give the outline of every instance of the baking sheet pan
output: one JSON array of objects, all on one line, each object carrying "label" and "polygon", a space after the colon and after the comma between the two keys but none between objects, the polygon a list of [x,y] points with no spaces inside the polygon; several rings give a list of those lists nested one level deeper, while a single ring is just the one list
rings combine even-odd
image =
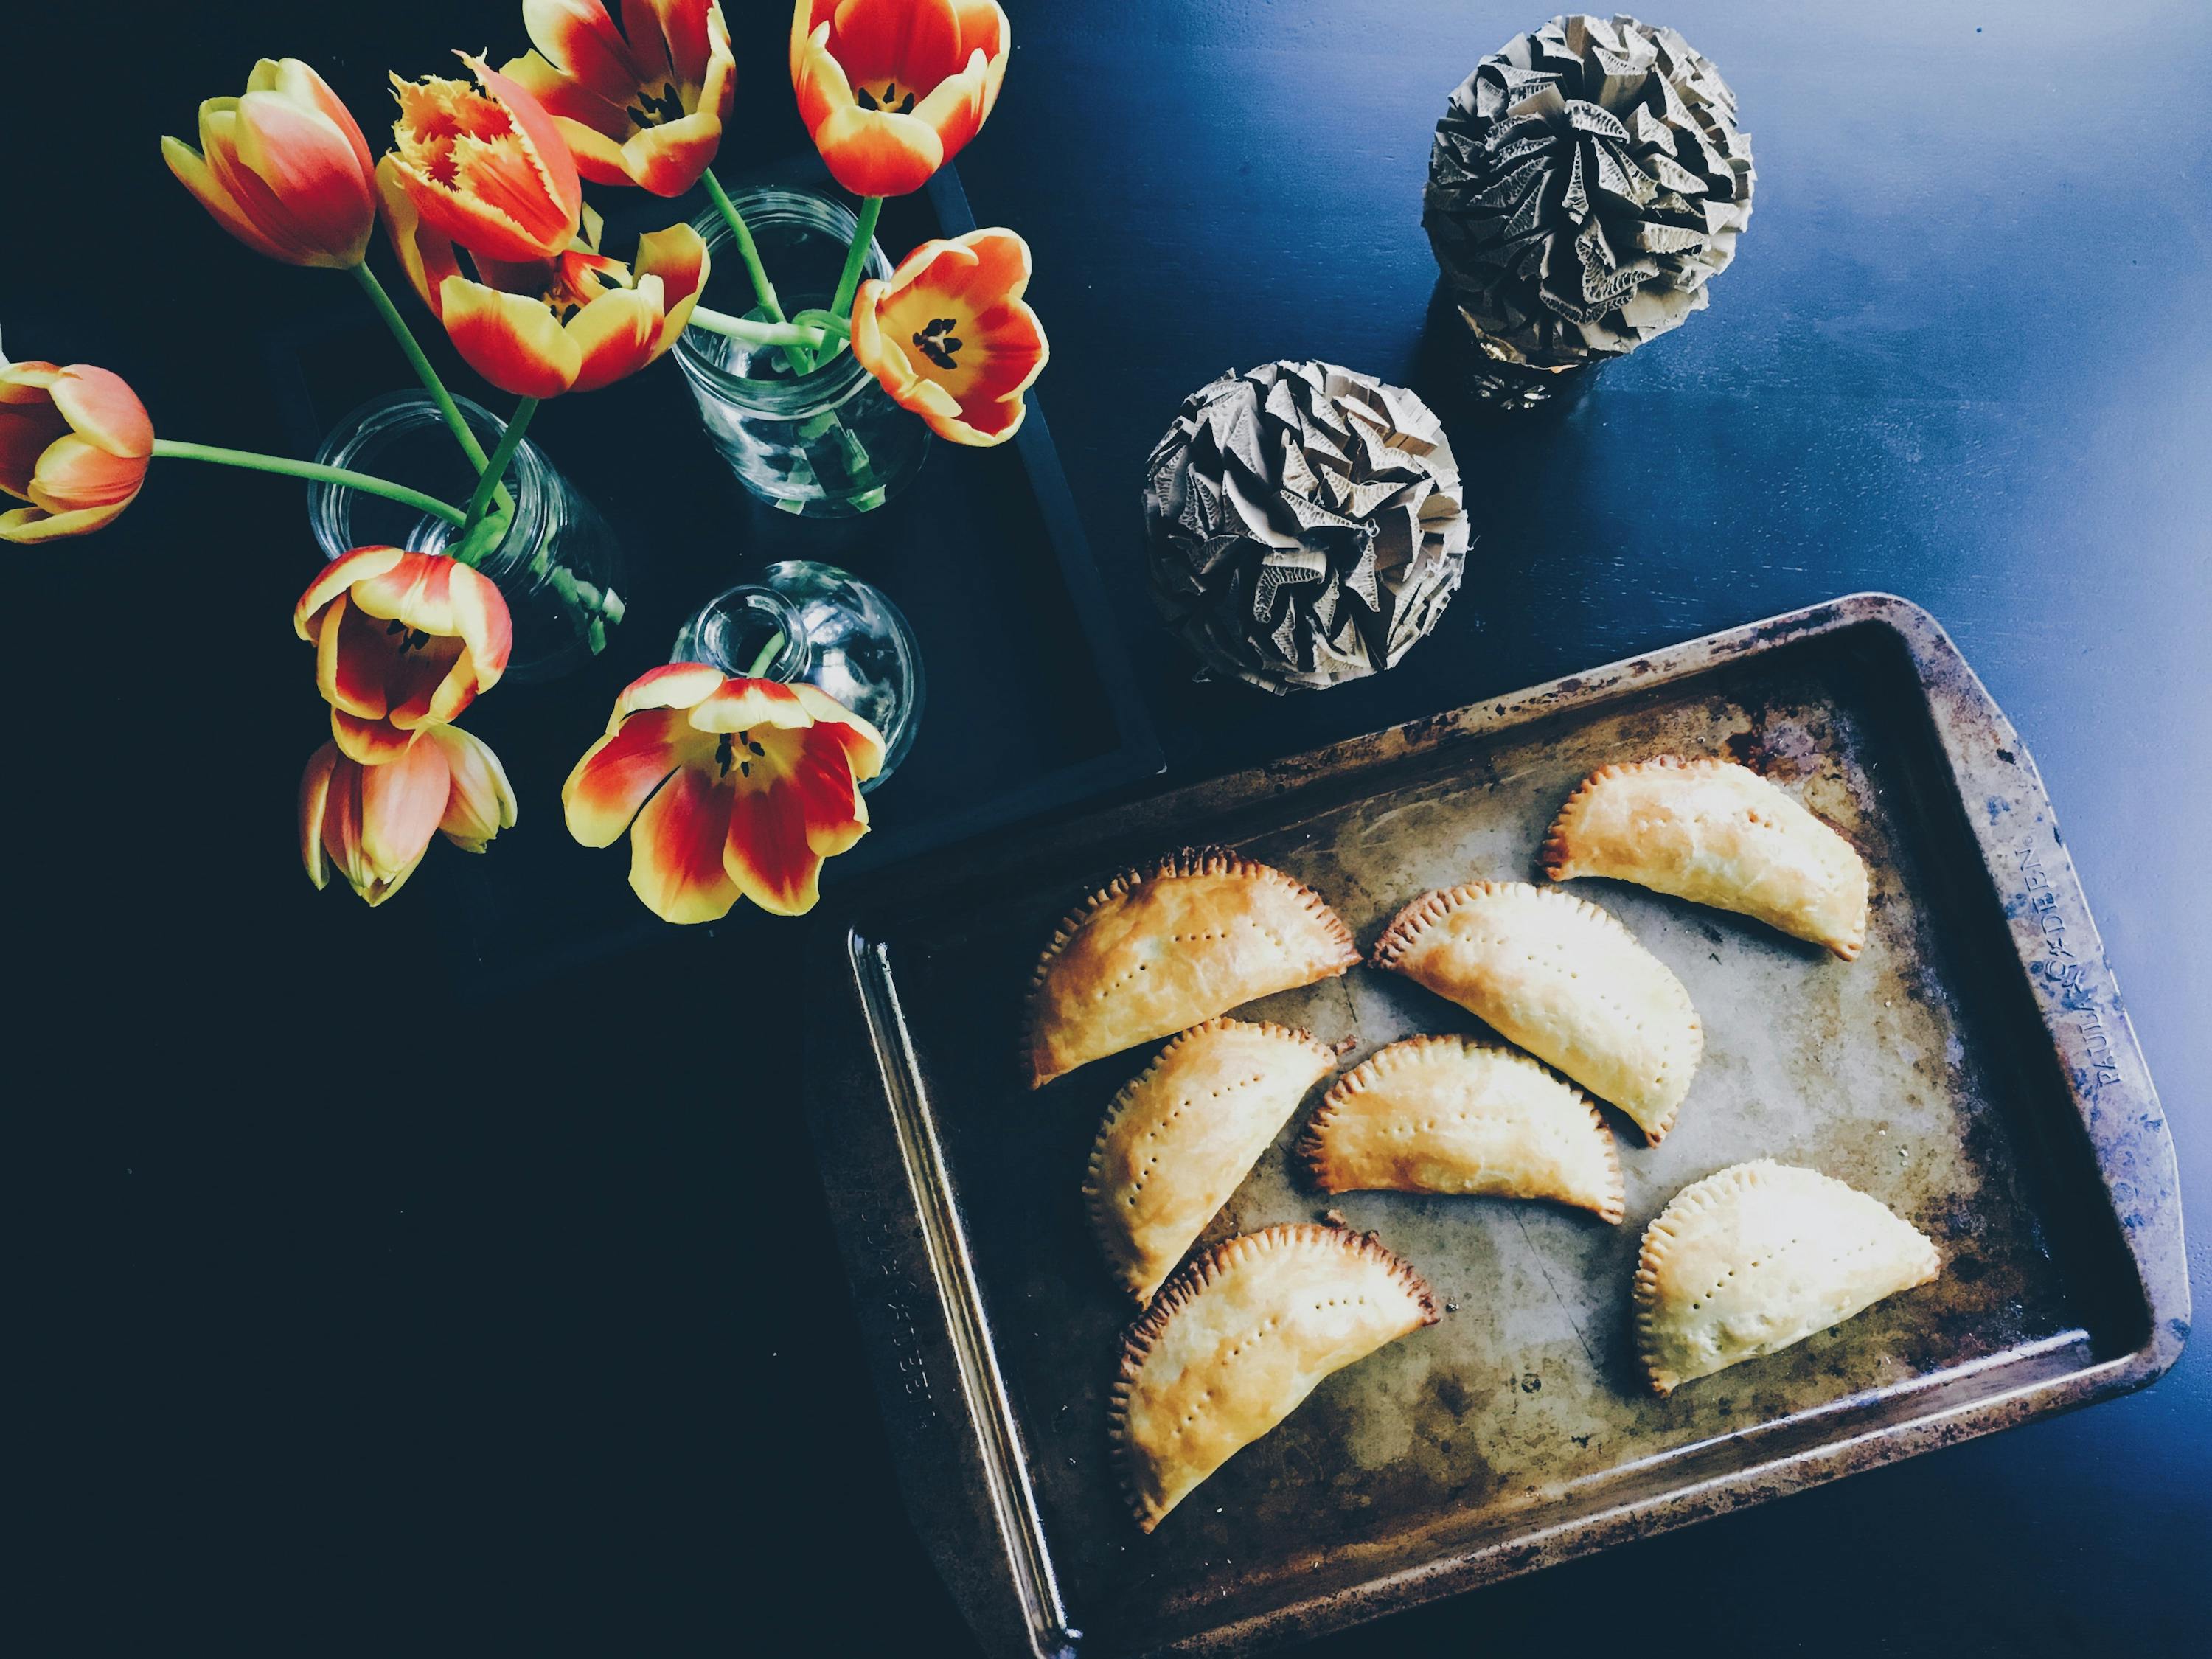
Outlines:
[{"label": "baking sheet pan", "polygon": [[[1905,600],[1863,594],[1021,838],[937,857],[855,892],[811,963],[831,1012],[811,1032],[809,1116],[915,1520],[988,1651],[1091,1656],[1241,1651],[1327,1629],[2145,1383],[2171,1364],[2187,1333],[2188,1298],[2174,1163],[2163,1118],[2032,760],[1939,626]],[[1742,920],[1616,883],[1571,884],[1622,918],[1686,983],[1706,1028],[1705,1058],[1673,1133],[1654,1149],[1618,1117],[1629,1213],[1619,1229],[1556,1206],[1393,1194],[1316,1194],[1285,1158],[1313,1103],[1300,1110],[1200,1242],[1334,1210],[1412,1261],[1448,1307],[1443,1322],[1328,1379],[1279,1429],[1231,1461],[1147,1538],[1131,1524],[1106,1459],[1105,1401],[1127,1309],[1106,1279],[1077,1200],[1088,1148],[1109,1097],[1150,1055],[1140,1049],[1028,1094],[1012,1067],[1023,985],[1054,918],[1113,871],[1183,842],[1213,842],[1284,867],[1324,894],[1365,945],[1411,896],[1468,878],[1530,878],[1544,829],[1577,780],[1596,765],[1665,752],[1732,756],[1786,783],[1857,842],[1875,872],[1869,944],[1853,964]],[[1878,1196],[1936,1240],[1943,1277],[1784,1352],[1654,1398],[1634,1364],[1628,1294],[1640,1232],[1676,1189],[1729,1163],[1765,1155],[1818,1167]],[[1415,1032],[1480,1030],[1473,1018],[1397,977],[1363,968],[1249,1011],[1356,1044],[1344,1064]]]}]

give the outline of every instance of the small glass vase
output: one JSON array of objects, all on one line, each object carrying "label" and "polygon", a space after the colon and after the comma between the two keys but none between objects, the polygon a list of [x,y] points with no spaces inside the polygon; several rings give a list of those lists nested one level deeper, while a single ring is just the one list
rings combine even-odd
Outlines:
[{"label": "small glass vase", "polygon": [[[779,510],[805,518],[850,518],[879,507],[910,482],[921,465],[930,434],[919,417],[899,406],[847,349],[826,357],[811,372],[796,375],[785,348],[757,346],[695,327],[684,331],[672,352],[692,392],[708,437],[745,489]],[[799,189],[760,187],[732,193],[785,314],[830,307],[857,221],[852,211],[824,196]],[[708,246],[713,268],[705,302],[756,321],[771,320],[756,303],[729,226],[712,210],[692,222]],[[871,243],[862,277],[887,278],[892,268],[878,244]]]},{"label": "small glass vase", "polygon": [[[502,592],[513,617],[514,642],[506,678],[520,684],[552,679],[579,666],[603,647],[623,617],[629,592],[623,550],[599,514],[527,439],[515,451],[504,481],[514,503],[514,518],[506,536],[483,556],[477,567]],[[316,460],[409,485],[457,506],[465,505],[475,485],[474,471],[428,396],[419,392],[387,393],[353,410],[326,437]],[[319,481],[308,484],[310,523],[323,555],[332,561],[356,546],[392,545],[424,552],[443,552],[458,537],[457,527],[392,501]],[[504,422],[470,400],[455,399],[472,432],[489,454],[504,432]]]},{"label": "small glass vase", "polygon": [[708,663],[727,675],[810,684],[876,726],[885,745],[882,770],[862,788],[870,791],[889,778],[913,744],[925,699],[926,684],[919,648],[909,623],[882,590],[835,567],[811,561],[784,561],[767,567],[759,582],[733,586],[708,603],[678,633],[671,660]]}]

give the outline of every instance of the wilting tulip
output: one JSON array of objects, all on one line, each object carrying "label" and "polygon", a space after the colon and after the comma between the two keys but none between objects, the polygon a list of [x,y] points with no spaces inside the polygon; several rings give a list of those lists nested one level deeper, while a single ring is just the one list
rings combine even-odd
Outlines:
[{"label": "wilting tulip", "polygon": [[243,97],[210,99],[199,106],[199,151],[173,137],[162,139],[163,156],[175,176],[232,235],[259,253],[296,265],[345,268],[362,264],[374,223],[376,206],[370,154],[362,132],[343,105],[311,67],[295,58],[257,63]]},{"label": "wilting tulip", "polygon": [[844,188],[863,197],[901,195],[917,190],[976,134],[997,99],[1010,46],[1009,21],[996,0],[797,0],[791,43],[791,68],[799,113],[831,173]]},{"label": "wilting tulip", "polygon": [[117,518],[137,495],[151,459],[154,433],[144,405],[120,377],[103,368],[81,364],[61,367],[45,362],[9,362],[0,356],[0,490],[33,505],[0,514],[0,540],[27,544],[90,532]]},{"label": "wilting tulip", "polygon": [[325,886],[332,864],[356,893],[373,907],[392,896],[418,866],[435,832],[467,851],[481,854],[499,831],[516,823],[515,799],[501,763],[486,744],[455,726],[424,728],[388,763],[366,767],[327,742],[312,757],[302,777],[300,800],[301,851],[307,875],[319,890]]},{"label": "wilting tulip", "polygon": [[635,184],[659,196],[675,197],[690,189],[714,160],[735,97],[736,69],[720,7],[708,0],[623,0],[627,40],[599,0],[523,0],[524,22],[536,51],[505,64],[502,72],[533,94],[553,116],[583,179],[604,185]]},{"label": "wilting tulip", "polygon": [[392,130],[398,148],[378,165],[378,182],[398,181],[425,224],[483,258],[509,261],[547,260],[563,254],[577,234],[582,204],[576,167],[552,118],[529,92],[475,58],[459,53],[479,81],[481,91],[461,81],[430,76],[410,83],[392,76],[401,114]]},{"label": "wilting tulip", "polygon": [[455,243],[415,212],[420,195],[405,186],[389,155],[377,169],[392,242],[413,287],[445,326],[459,356],[489,382],[517,396],[538,398],[599,388],[641,369],[671,348],[683,332],[709,273],[705,244],[688,223],[640,237],[635,270],[597,253],[599,216],[585,207],[576,241],[554,258],[508,262],[471,253],[477,281],[465,274]]},{"label": "wilting tulip", "polygon": [[1036,314],[1023,299],[1030,273],[1030,250],[1018,234],[992,228],[918,246],[887,280],[869,280],[858,289],[851,319],[852,350],[900,404],[921,415],[932,429],[951,441],[976,447],[1000,444],[1018,430],[1025,411],[1023,394],[1048,362],[1048,344]]},{"label": "wilting tulip", "polygon": [[813,687],[725,676],[711,665],[678,663],[653,670],[628,686],[617,700],[607,731],[577,763],[562,792],[571,835],[586,846],[605,847],[629,830],[632,889],[654,914],[671,922],[707,922],[724,916],[741,895],[776,915],[799,915],[816,904],[823,861],[854,846],[868,827],[860,783],[875,776],[883,762],[883,740],[872,726]]},{"label": "wilting tulip", "polygon": [[512,644],[512,617],[499,590],[477,571],[446,556],[371,546],[355,550],[331,562],[301,597],[294,612],[297,633],[317,646],[317,685],[331,708],[333,735],[339,750],[351,760],[373,768],[398,760],[417,731],[453,721],[481,690],[495,686],[506,668]]}]

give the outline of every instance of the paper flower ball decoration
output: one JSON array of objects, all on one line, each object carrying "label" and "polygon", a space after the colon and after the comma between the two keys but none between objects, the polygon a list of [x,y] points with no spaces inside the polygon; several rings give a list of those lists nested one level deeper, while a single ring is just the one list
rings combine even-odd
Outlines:
[{"label": "paper flower ball decoration", "polygon": [[1152,454],[1145,499],[1154,595],[1168,621],[1210,668],[1272,691],[1324,688],[1390,667],[1434,626],[1462,578],[1471,534],[1456,465],[1441,424],[1419,397],[1370,376],[1317,362],[1279,362],[1219,379],[1191,395]]},{"label": "paper flower ball decoration", "polygon": [[1544,368],[1578,366],[1625,354],[1707,306],[1707,282],[1728,266],[1750,216],[1754,174],[1749,140],[1736,129],[1736,100],[1717,70],[1676,32],[1621,16],[1563,15],[1485,58],[1453,94],[1432,146],[1423,218],[1444,277],[1474,341],[1492,360]]}]

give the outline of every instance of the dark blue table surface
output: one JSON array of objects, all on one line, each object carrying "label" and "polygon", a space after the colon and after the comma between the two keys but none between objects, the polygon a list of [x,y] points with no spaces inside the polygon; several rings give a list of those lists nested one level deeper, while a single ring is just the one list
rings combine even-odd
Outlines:
[{"label": "dark blue table surface", "polygon": [[[313,566],[293,495],[176,467],[106,536],[5,559],[12,586],[4,684],[20,745],[0,851],[11,874],[11,1194],[24,1296],[9,1364],[33,1475],[10,1505],[35,1522],[17,1616],[57,1632],[43,1651],[468,1650],[960,1654],[965,1641],[899,1510],[798,1117],[793,929],[738,921],[509,996],[446,979],[422,915],[308,891],[293,860],[292,790],[319,718],[284,611]],[[1707,313],[1604,374],[1572,410],[1513,423],[1453,421],[1480,536],[1466,586],[1433,638],[1382,679],[1297,702],[1201,686],[1149,613],[1137,529],[1140,462],[1184,393],[1226,367],[1311,355],[1420,386],[1433,267],[1417,216],[1431,124],[1474,59],[1542,15],[1455,0],[1010,0],[1018,46],[997,112],[961,164],[979,218],[1018,227],[1035,247],[1054,434],[1176,778],[1203,776],[1857,588],[1904,592],[1942,619],[2034,749],[2166,1103],[2183,1164],[2199,1299],[2212,1304],[2212,884],[2203,877],[2212,766],[2212,14],[2200,3],[1674,4],[1663,15],[1722,66],[1757,147],[1758,212]],[[2212,1546],[2212,1355],[2201,1342],[2153,1389],[1333,1638],[1316,1653],[2199,1654],[2212,1649],[2201,1575]],[[279,441],[251,360],[270,327],[330,301],[338,279],[264,267],[214,234],[161,171],[155,144],[267,53],[309,57],[375,129],[383,70],[427,70],[444,45],[518,46],[513,8],[439,0],[309,9],[251,0],[222,8],[53,8],[0,21],[11,68],[0,325],[13,355],[107,362],[142,387],[164,431],[244,445]],[[672,369],[548,410],[544,441],[634,539],[730,533]],[[739,5],[738,155],[793,143],[779,7]],[[682,508],[634,468],[595,463],[595,428],[664,424]],[[556,780],[527,779],[519,830],[557,834]]]}]

